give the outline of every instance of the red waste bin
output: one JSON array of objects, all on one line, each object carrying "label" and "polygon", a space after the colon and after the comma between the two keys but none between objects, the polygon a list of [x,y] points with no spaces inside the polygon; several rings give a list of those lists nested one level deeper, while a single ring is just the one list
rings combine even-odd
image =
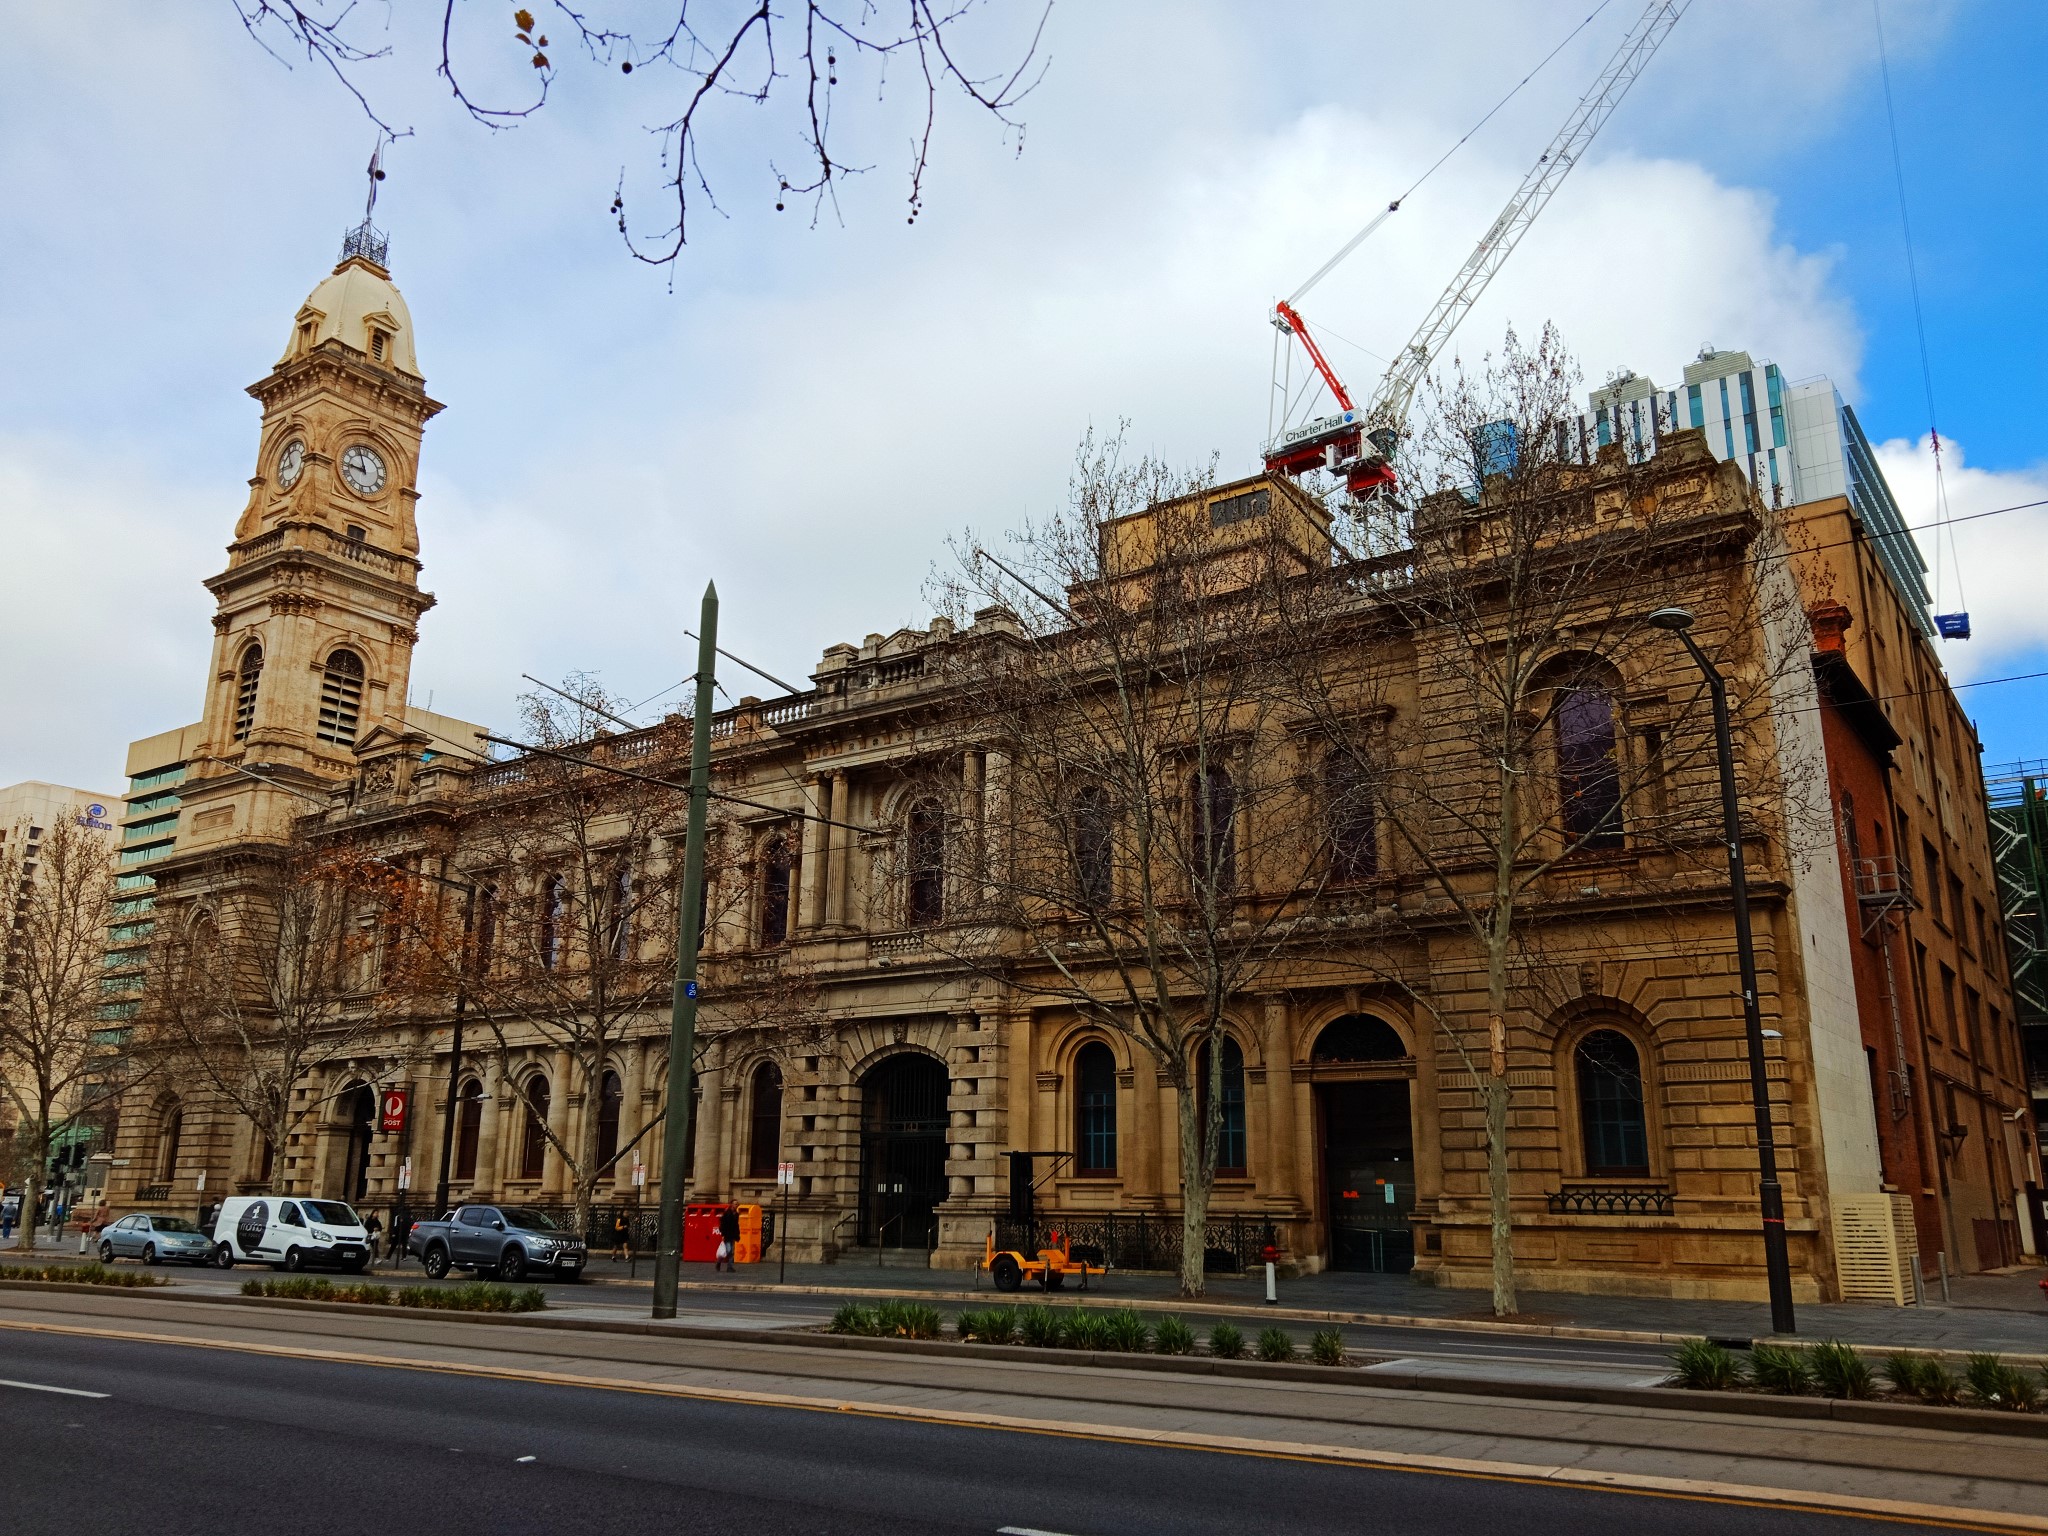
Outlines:
[{"label": "red waste bin", "polygon": [[682,1249],[681,1257],[684,1262],[715,1262],[720,1238],[718,1220],[727,1206],[723,1203],[686,1204],[684,1211]]}]

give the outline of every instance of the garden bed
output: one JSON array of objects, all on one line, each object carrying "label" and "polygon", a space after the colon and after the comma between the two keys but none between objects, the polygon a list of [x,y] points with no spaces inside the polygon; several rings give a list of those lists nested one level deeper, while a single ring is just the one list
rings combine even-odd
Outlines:
[{"label": "garden bed", "polygon": [[320,1277],[295,1277],[283,1279],[245,1281],[240,1293],[250,1297],[487,1313],[524,1313],[545,1310],[547,1303],[540,1287],[516,1288],[484,1282],[439,1286],[430,1285],[397,1287],[365,1283],[336,1283]]},{"label": "garden bed", "polygon": [[64,1263],[41,1266],[19,1265],[0,1265],[0,1282],[58,1283],[119,1288],[153,1288],[169,1285],[169,1277],[146,1270],[120,1270],[97,1263],[80,1264]]},{"label": "garden bed", "polygon": [[1203,1341],[1180,1317],[1170,1314],[1150,1323],[1136,1309],[1024,1304],[958,1312],[949,1325],[936,1307],[916,1302],[884,1301],[872,1306],[849,1302],[840,1307],[825,1331],[849,1336],[927,1340],[955,1339],[962,1342],[1113,1354],[1204,1355],[1223,1360],[1255,1359],[1264,1363],[1311,1362],[1329,1367],[1350,1364],[1341,1329],[1317,1329],[1304,1349],[1287,1329],[1269,1325],[1248,1341],[1243,1331],[1227,1321],[1214,1324]]},{"label": "garden bed", "polygon": [[1696,1391],[1748,1393],[1769,1396],[1866,1400],[1935,1407],[2034,1413],[2048,1411],[2048,1371],[2033,1372],[1990,1353],[1970,1353],[1960,1377],[1935,1355],[1898,1350],[1885,1356],[1874,1371],[1868,1358],[1851,1346],[1830,1339],[1810,1347],[1757,1341],[1741,1355],[1710,1339],[1685,1341],[1674,1353],[1672,1386]]}]

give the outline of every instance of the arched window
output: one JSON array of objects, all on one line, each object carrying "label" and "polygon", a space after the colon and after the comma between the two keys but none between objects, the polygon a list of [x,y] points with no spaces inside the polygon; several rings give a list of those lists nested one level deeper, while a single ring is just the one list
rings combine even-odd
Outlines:
[{"label": "arched window", "polygon": [[789,936],[793,892],[797,884],[797,856],[791,837],[778,832],[764,845],[762,857],[763,881],[759,931],[760,942],[766,947],[784,943]]},{"label": "arched window", "polygon": [[597,1113],[597,1159],[599,1176],[609,1174],[618,1155],[622,1104],[624,1096],[622,1082],[617,1072],[607,1070],[602,1075]]},{"label": "arched window", "polygon": [[362,660],[351,650],[337,649],[328,656],[323,672],[320,708],[316,735],[318,740],[351,747],[357,736],[365,674]]},{"label": "arched window", "polygon": [[1235,870],[1234,820],[1236,799],[1235,786],[1227,769],[1219,765],[1192,774],[1189,781],[1190,809],[1190,861],[1198,883],[1220,895],[1234,888]]},{"label": "arched window", "polygon": [[1582,1040],[1573,1054],[1584,1150],[1585,1173],[1590,1177],[1647,1177],[1650,1172],[1641,1065],[1635,1045],[1624,1035],[1614,1030],[1595,1030]]},{"label": "arched window", "polygon": [[174,1103],[165,1110],[161,1118],[157,1149],[157,1181],[164,1183],[175,1182],[182,1135],[183,1115],[182,1107]]},{"label": "arched window", "polygon": [[537,951],[539,963],[544,970],[554,971],[561,960],[566,939],[567,913],[566,883],[560,875],[549,875],[543,880],[538,902]]},{"label": "arched window", "polygon": [[1621,845],[1620,788],[1615,714],[1611,692],[1600,683],[1584,682],[1570,686],[1555,713],[1561,823],[1565,836],[1575,848],[1612,849]]},{"label": "arched window", "polygon": [[473,942],[472,966],[476,974],[489,976],[494,959],[499,903],[498,887],[493,883],[481,886],[477,894],[476,927]]},{"label": "arched window", "polygon": [[626,962],[631,954],[633,891],[633,871],[630,858],[621,857],[613,868],[607,889],[605,937],[606,951],[611,961]]},{"label": "arched window", "polygon": [[476,1179],[482,1108],[482,1085],[476,1078],[470,1078],[463,1083],[458,1093],[457,1136],[454,1157],[453,1177],[462,1182]]},{"label": "arched window", "polygon": [[1093,912],[1108,908],[1113,898],[1114,875],[1113,870],[1115,818],[1108,791],[1097,784],[1082,788],[1074,797],[1070,821],[1077,894],[1083,907]]},{"label": "arched window", "polygon": [[1379,874],[1377,828],[1371,781],[1365,764],[1350,753],[1333,753],[1324,770],[1327,828],[1331,851],[1331,881],[1340,885],[1369,881]]},{"label": "arched window", "polygon": [[1113,1054],[1107,1045],[1098,1041],[1084,1045],[1075,1057],[1077,1175],[1107,1176],[1117,1173],[1117,1132],[1116,1069]]},{"label": "arched window", "polygon": [[1404,1060],[1409,1053],[1406,1044],[1392,1027],[1380,1019],[1367,1014],[1348,1014],[1333,1020],[1319,1032],[1311,1052],[1311,1063],[1334,1064],[1361,1063]]},{"label": "arched window", "polygon": [[783,1084],[780,1069],[772,1062],[764,1062],[752,1073],[750,1099],[750,1123],[748,1153],[748,1175],[757,1178],[773,1178],[777,1172],[781,1149]]},{"label": "arched window", "polygon": [[[1242,1050],[1235,1041],[1225,1036],[1222,1044],[1221,1125],[1214,1173],[1220,1177],[1244,1177],[1247,1173],[1247,1138],[1245,1077]],[[1198,1069],[1198,1127],[1205,1125],[1211,1088],[1210,1053],[1206,1044],[1202,1047]]]},{"label": "arched window", "polygon": [[925,799],[910,807],[906,830],[906,921],[909,926],[930,926],[942,922],[944,915],[946,833],[943,808],[936,799]]},{"label": "arched window", "polygon": [[543,1176],[547,1143],[546,1127],[551,1103],[550,1085],[544,1075],[537,1074],[529,1080],[524,1093],[526,1111],[521,1150],[520,1177],[527,1179],[539,1179]]},{"label": "arched window", "polygon": [[251,644],[244,653],[238,671],[235,710],[233,726],[233,739],[239,742],[247,740],[253,727],[263,665],[263,650],[259,644]]}]

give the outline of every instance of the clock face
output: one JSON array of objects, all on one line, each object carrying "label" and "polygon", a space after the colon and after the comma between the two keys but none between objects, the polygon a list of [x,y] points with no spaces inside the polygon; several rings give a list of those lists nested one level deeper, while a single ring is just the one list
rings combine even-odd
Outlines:
[{"label": "clock face", "polygon": [[305,450],[304,442],[295,438],[285,446],[278,458],[276,472],[278,485],[284,489],[292,488],[303,469]]},{"label": "clock face", "polygon": [[384,461],[375,449],[365,444],[358,444],[348,448],[341,457],[341,467],[344,478],[355,491],[366,496],[376,494],[385,486],[387,473]]}]

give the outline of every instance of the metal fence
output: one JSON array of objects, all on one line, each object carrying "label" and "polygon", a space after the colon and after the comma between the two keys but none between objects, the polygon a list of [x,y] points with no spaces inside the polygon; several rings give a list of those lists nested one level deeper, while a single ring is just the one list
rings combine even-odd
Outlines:
[{"label": "metal fence", "polygon": [[[1178,1271],[1181,1260],[1184,1218],[1177,1212],[1103,1213],[1047,1213],[1024,1225],[999,1218],[996,1223],[996,1246],[1028,1252],[1050,1245],[1055,1232],[1067,1237],[1074,1259],[1105,1264],[1112,1269]],[[1210,1216],[1204,1224],[1204,1270],[1213,1273],[1238,1273],[1258,1263],[1266,1243],[1276,1240],[1273,1225],[1265,1216],[1241,1213]]]}]

